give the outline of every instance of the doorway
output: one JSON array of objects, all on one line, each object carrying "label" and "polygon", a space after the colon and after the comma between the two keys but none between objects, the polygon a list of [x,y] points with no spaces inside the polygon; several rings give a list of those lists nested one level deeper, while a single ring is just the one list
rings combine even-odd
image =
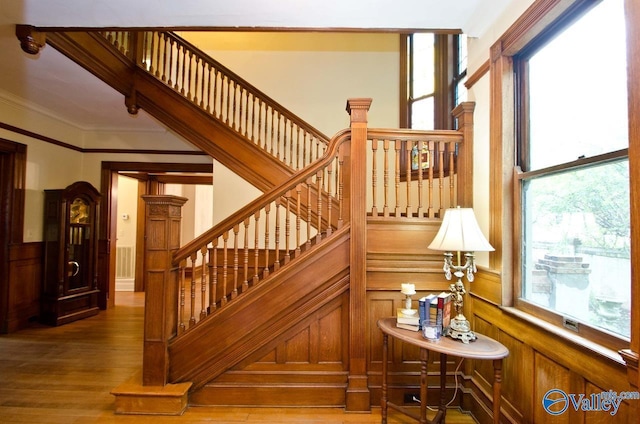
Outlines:
[{"label": "doorway", "polygon": [[100,294],[99,304],[102,309],[114,306],[116,293],[117,257],[118,221],[123,219],[118,214],[118,180],[122,176],[137,180],[137,205],[135,219],[130,213],[128,219],[135,220],[135,249],[134,258],[135,264],[134,291],[144,291],[144,203],[141,196],[148,194],[165,194],[167,184],[179,184],[186,185],[190,184],[213,185],[213,164],[126,162],[102,162],[101,179],[102,204],[101,215],[108,218],[100,220],[99,284]]}]

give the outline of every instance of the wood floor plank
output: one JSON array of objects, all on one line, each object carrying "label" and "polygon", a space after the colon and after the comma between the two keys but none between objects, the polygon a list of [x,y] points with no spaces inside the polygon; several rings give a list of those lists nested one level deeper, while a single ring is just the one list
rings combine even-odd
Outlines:
[{"label": "wood floor plank", "polygon": [[[189,423],[320,424],[372,424],[381,422],[380,408],[372,408],[371,413],[346,413],[342,408],[249,408],[227,407],[191,407],[181,416],[131,416],[114,414],[114,398],[109,392],[141,370],[142,356],[143,316],[144,298],[142,294],[118,292],[116,296],[116,306],[95,316],[58,327],[51,327],[39,325],[8,335],[0,335],[0,423],[33,424],[157,424]],[[453,409],[447,412],[447,424],[471,424],[476,422],[472,416]],[[415,421],[394,411],[389,411],[388,424],[416,423]]]}]

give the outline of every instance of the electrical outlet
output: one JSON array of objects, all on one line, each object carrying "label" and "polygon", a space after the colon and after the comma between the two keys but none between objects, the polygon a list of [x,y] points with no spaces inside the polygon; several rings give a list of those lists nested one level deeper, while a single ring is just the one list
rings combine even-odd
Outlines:
[{"label": "electrical outlet", "polygon": [[420,397],[419,393],[415,392],[405,392],[404,395],[404,404],[419,404],[420,402]]}]

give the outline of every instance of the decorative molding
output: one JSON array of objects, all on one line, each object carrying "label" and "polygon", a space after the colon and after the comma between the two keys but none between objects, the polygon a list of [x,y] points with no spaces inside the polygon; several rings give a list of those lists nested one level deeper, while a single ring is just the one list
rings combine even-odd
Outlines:
[{"label": "decorative molding", "polygon": [[473,74],[471,74],[468,78],[464,85],[468,90],[472,88],[479,80],[489,72],[490,68],[490,60],[486,60]]},{"label": "decorative molding", "polygon": [[91,154],[144,154],[177,155],[187,155],[206,156],[207,154],[201,151],[173,150],[132,149],[109,149],[83,148],[46,136],[27,130],[13,126],[4,122],[0,122],[0,128],[19,134],[55,145],[82,153]]}]

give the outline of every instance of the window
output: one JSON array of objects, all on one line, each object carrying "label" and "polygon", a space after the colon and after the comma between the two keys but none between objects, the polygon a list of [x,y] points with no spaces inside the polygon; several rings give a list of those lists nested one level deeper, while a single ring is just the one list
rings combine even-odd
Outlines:
[{"label": "window", "polygon": [[521,268],[522,279],[517,305],[575,330],[589,338],[618,349],[630,335],[630,240],[626,54],[623,0],[604,0],[593,7],[572,10],[532,42],[514,60],[520,106],[518,132],[518,156],[521,211],[520,222],[522,243]]},{"label": "window", "polygon": [[453,121],[451,112],[457,104],[466,100],[466,89],[463,84],[466,80],[467,51],[466,36],[462,35],[423,33],[416,33],[401,36],[401,50],[406,54],[401,56],[401,114],[400,123],[402,127],[425,130],[442,129],[453,129]]},{"label": "window", "polygon": [[[401,35],[401,55],[400,69],[401,73],[400,126],[419,130],[454,129],[454,120],[450,112],[461,102],[466,101],[466,89],[464,85],[466,78],[466,67],[467,51],[466,36],[462,35],[423,33]],[[406,158],[403,154],[400,158],[400,178],[404,181],[406,177]],[[412,168],[412,178],[418,178],[417,161]],[[436,174],[439,164],[439,158],[434,158],[432,164]],[[445,176],[449,173],[449,165],[445,162],[444,167]],[[417,157],[417,149],[411,155],[412,159]]]}]

